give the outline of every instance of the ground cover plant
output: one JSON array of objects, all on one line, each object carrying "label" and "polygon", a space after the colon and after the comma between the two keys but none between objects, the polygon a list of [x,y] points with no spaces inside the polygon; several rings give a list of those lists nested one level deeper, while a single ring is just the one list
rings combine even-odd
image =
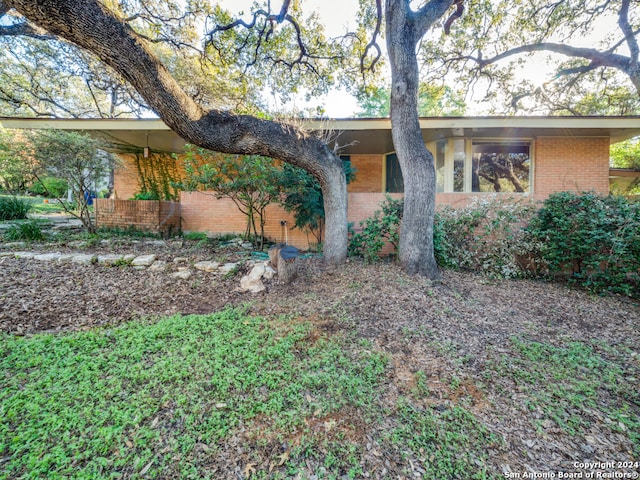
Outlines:
[{"label": "ground cover plant", "polygon": [[[203,453],[209,456],[218,449],[217,444],[242,426],[254,428],[256,451],[249,456],[255,473],[267,459],[282,467],[285,456],[292,459],[287,468],[295,470],[295,454],[311,455],[320,447],[306,421],[328,422],[343,410],[365,414],[375,398],[374,389],[385,367],[385,356],[372,352],[352,356],[340,347],[340,338],[312,338],[312,324],[301,322],[271,321],[246,315],[236,309],[206,316],[171,317],[152,324],[136,322],[118,328],[60,336],[43,335],[27,339],[4,337],[0,351],[4,376],[0,402],[3,414],[0,423],[3,479],[30,476],[101,478],[125,475],[199,478]],[[271,458],[261,458],[259,444],[269,437],[279,440],[282,449]],[[300,442],[288,442],[286,438],[301,434]],[[337,460],[327,471],[344,468]]]},{"label": "ground cover plant", "polygon": [[[185,280],[168,276],[179,267],[207,259],[245,261],[224,243],[195,238],[158,239],[113,232],[96,235],[94,240],[44,241],[17,248],[0,243],[0,403],[0,478],[401,478],[448,479],[505,478],[505,472],[589,472],[573,465],[586,460],[622,462],[607,473],[635,473],[639,451],[640,385],[640,305],[627,297],[604,297],[550,282],[493,278],[447,269],[439,285],[404,273],[392,263],[367,264],[356,259],[337,269],[312,258],[301,260],[299,279],[289,285],[266,281],[267,290],[255,296],[234,291],[247,267],[225,276],[196,271]],[[168,265],[168,272],[137,270],[130,266],[79,265],[14,258],[15,249],[59,252],[155,254]]]},{"label": "ground cover plant", "polygon": [[31,203],[29,201],[19,197],[13,196],[0,196],[0,221],[5,220],[19,220],[26,219],[32,207]]}]

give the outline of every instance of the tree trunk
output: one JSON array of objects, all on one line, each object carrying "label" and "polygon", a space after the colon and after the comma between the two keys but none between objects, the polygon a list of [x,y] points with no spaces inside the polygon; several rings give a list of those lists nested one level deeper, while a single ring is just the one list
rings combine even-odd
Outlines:
[{"label": "tree trunk", "polygon": [[89,51],[120,74],[131,84],[168,126],[189,143],[218,152],[247,155],[262,155],[281,160],[305,169],[318,179],[323,190],[326,217],[325,232],[325,260],[333,264],[346,261],[347,246],[346,181],[341,162],[321,139],[291,126],[246,115],[236,115],[229,112],[216,110],[205,111],[186,94],[164,66],[152,52],[147,41],[136,34],[127,23],[120,20],[98,0],[50,0],[45,2],[33,0],[3,0],[4,4],[15,9],[36,25]]},{"label": "tree trunk", "polygon": [[418,65],[415,50],[419,37],[411,18],[408,0],[386,0],[386,37],[392,75],[390,115],[391,119],[393,141],[404,182],[404,209],[399,241],[399,260],[404,270],[411,275],[417,273],[432,279],[440,279],[433,249],[433,226],[435,210],[436,177],[433,156],[427,149],[420,129],[417,104],[419,79]]}]

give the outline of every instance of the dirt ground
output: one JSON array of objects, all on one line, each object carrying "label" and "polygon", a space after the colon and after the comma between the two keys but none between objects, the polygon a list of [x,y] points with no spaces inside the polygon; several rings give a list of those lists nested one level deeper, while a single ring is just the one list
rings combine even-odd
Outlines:
[{"label": "dirt ground", "polygon": [[[576,470],[572,466],[575,461],[634,461],[630,439],[594,416],[588,434],[570,435],[557,428],[536,429],[532,416],[523,411],[522,392],[508,396],[494,388],[503,382],[487,371],[487,366],[505,350],[511,338],[516,337],[553,344],[569,341],[602,341],[610,346],[623,345],[633,352],[628,361],[629,381],[640,387],[640,304],[621,297],[600,297],[562,285],[527,280],[513,281],[492,280],[475,274],[444,271],[442,283],[434,284],[421,278],[408,276],[393,264],[366,265],[356,260],[339,267],[327,267],[316,259],[301,260],[301,276],[291,285],[280,285],[276,279],[266,282],[267,291],[256,294],[235,292],[244,267],[234,276],[222,276],[196,270],[188,280],[174,279],[163,273],[123,266],[75,265],[5,257],[0,258],[0,330],[11,334],[26,335],[38,332],[71,331],[124,322],[137,317],[214,312],[228,305],[249,305],[249,312],[262,315],[293,314],[312,319],[328,331],[352,329],[391,356],[390,373],[385,381],[383,402],[391,406],[399,396],[413,388],[416,371],[427,372],[430,390],[448,402],[457,401],[448,381],[454,376],[461,380],[458,390],[473,400],[467,407],[502,441],[488,452],[496,472],[522,471]],[[215,258],[215,253],[175,241],[159,245],[140,243],[98,245],[82,251],[94,252],[155,253],[171,265],[177,255],[192,261]],[[397,453],[387,452],[387,470],[392,473],[399,462]],[[478,389],[479,378],[488,387]]]}]

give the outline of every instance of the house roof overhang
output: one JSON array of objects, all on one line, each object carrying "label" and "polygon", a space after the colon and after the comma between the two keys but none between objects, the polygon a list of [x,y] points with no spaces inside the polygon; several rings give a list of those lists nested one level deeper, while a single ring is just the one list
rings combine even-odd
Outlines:
[{"label": "house roof overhang", "polygon": [[[454,137],[491,138],[579,137],[607,137],[614,143],[640,135],[640,116],[628,117],[433,117],[420,119],[420,124],[425,142]],[[126,152],[149,146],[152,151],[181,152],[186,142],[159,119],[68,119],[12,118],[0,117],[0,123],[7,129],[60,129],[86,132],[95,137],[104,138],[113,144],[115,150]],[[344,147],[339,151],[344,154],[375,153],[387,153],[394,150],[391,135],[391,121],[387,119],[359,119],[315,119],[303,120],[303,125],[307,130],[331,132],[332,142]]]}]

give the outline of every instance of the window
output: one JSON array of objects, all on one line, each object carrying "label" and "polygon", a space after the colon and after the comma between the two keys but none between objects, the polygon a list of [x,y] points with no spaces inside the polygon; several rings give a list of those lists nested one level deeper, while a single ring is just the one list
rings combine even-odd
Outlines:
[{"label": "window", "polygon": [[[531,177],[532,161],[531,142],[524,140],[474,140],[462,138],[449,138],[430,143],[428,147],[434,155],[434,164],[436,172],[437,192],[525,192],[531,192]],[[386,182],[385,191],[389,193],[404,192],[404,185],[396,153],[386,154]]]},{"label": "window", "polygon": [[397,155],[393,153],[386,156],[386,187],[385,191],[388,193],[400,193],[404,192],[404,184],[398,160]]},{"label": "window", "polygon": [[528,192],[530,180],[530,142],[495,142],[473,141],[472,148],[473,165],[472,170],[472,192]]}]

